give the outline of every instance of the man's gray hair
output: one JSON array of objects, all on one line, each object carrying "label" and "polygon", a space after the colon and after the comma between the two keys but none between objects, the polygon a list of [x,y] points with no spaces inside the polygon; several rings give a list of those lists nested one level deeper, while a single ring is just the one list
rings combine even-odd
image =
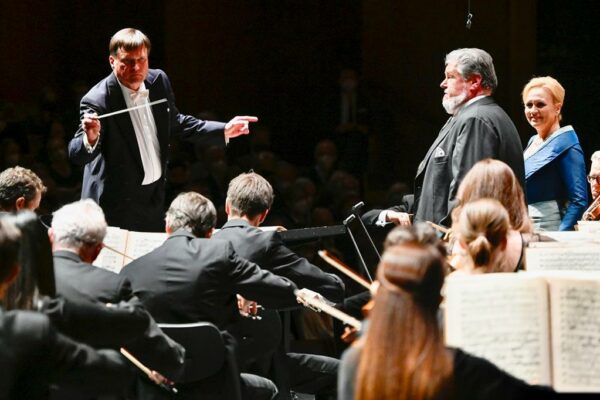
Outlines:
[{"label": "man's gray hair", "polygon": [[253,218],[259,214],[271,208],[274,198],[273,188],[265,178],[258,174],[253,172],[242,173],[230,181],[228,188],[226,200],[230,207],[231,212],[235,215],[240,216],[246,216]]},{"label": "man's gray hair", "polygon": [[460,48],[462,49],[457,49],[447,54],[445,60],[445,64],[456,63],[457,68],[464,79],[468,79],[474,74],[480,75],[482,79],[481,84],[483,88],[493,91],[497,88],[498,83],[491,55],[485,51],[477,48]]},{"label": "man's gray hair", "polygon": [[200,238],[205,237],[208,232],[216,226],[216,210],[213,204],[210,200],[196,192],[186,192],[178,195],[171,203],[166,213],[165,223],[173,231],[180,229],[184,229],[190,232],[195,236]]},{"label": "man's gray hair", "polygon": [[72,248],[78,249],[86,245],[93,246],[102,243],[106,235],[107,225],[103,211],[92,199],[84,199],[68,204],[53,213],[53,217],[51,226],[54,233],[54,240],[62,245]]},{"label": "man's gray hair", "polygon": [[592,162],[596,161],[600,161],[600,150],[598,151],[596,151],[592,154],[591,159]]}]

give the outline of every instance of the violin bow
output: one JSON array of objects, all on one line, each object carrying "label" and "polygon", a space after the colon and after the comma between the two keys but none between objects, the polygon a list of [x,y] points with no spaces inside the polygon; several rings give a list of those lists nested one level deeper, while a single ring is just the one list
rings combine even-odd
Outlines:
[{"label": "violin bow", "polygon": [[299,290],[295,290],[294,293],[301,300],[311,306],[311,308],[322,311],[331,316],[360,331],[361,326],[361,322],[355,318],[343,312],[321,300],[315,298]]},{"label": "violin bow", "polygon": [[327,250],[319,250],[318,255],[330,265],[335,268],[367,289],[370,289],[371,284],[366,280],[356,273],[349,267],[340,260],[334,256]]},{"label": "violin bow", "polygon": [[149,379],[165,390],[175,394],[179,393],[178,392],[177,388],[164,382],[159,383],[156,379],[154,374],[152,370],[151,370],[137,359],[137,358],[124,348],[120,348],[120,353],[124,356],[138,368],[147,375]]}]

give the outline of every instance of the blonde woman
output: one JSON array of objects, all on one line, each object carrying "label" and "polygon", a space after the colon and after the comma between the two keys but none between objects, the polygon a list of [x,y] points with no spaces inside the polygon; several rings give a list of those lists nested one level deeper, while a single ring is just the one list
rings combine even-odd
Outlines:
[{"label": "blonde woman", "polygon": [[587,208],[587,186],[584,156],[576,133],[571,125],[560,127],[562,105],[564,104],[565,90],[556,79],[547,76],[534,78],[524,87],[522,94],[525,115],[530,125],[535,129],[537,134],[531,138],[524,152],[525,164],[526,191],[529,211],[534,223],[535,230],[571,230]]}]

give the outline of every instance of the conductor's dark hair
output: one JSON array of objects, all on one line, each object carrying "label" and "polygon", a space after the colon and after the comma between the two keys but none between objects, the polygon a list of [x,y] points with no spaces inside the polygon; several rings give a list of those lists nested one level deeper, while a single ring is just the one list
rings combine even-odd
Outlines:
[{"label": "conductor's dark hair", "polygon": [[118,50],[122,48],[127,51],[131,51],[145,46],[149,55],[151,48],[151,43],[148,37],[142,32],[133,28],[124,28],[113,35],[109,44],[109,51],[112,56],[117,55]]}]

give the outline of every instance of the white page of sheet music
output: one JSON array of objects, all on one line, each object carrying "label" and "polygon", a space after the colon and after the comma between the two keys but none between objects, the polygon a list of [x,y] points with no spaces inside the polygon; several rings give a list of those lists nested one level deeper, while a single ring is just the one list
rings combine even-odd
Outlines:
[{"label": "white page of sheet music", "polygon": [[526,249],[526,265],[527,271],[550,271],[554,270],[579,271],[600,271],[600,244],[585,242],[566,243],[556,242],[550,242],[544,246],[539,244],[535,247],[530,247]]},{"label": "white page of sheet music", "polygon": [[[142,232],[130,231],[128,237],[126,249],[125,253],[134,260],[150,252],[160,246],[167,239],[167,234],[163,232],[162,233],[148,232]],[[125,265],[133,260],[126,258],[124,264]]]},{"label": "white page of sheet music", "polygon": [[521,274],[498,273],[466,276],[451,276],[446,280],[445,295],[445,315],[446,341],[449,346],[459,347],[470,353],[487,359],[508,372],[532,384],[551,384],[551,359],[550,350],[548,288],[544,278],[527,276]]},{"label": "white page of sheet music", "polygon": [[578,392],[600,392],[600,280],[597,274],[581,274],[581,278],[549,278],[551,297],[552,341],[553,353],[553,377],[554,387],[557,391]]},{"label": "white page of sheet music", "polygon": [[[119,273],[123,265],[124,259],[122,255],[118,254],[113,251],[106,248],[103,248],[93,264],[94,265],[101,268],[106,269],[112,272]],[[122,253],[125,253],[128,231],[115,227],[107,227],[107,233],[103,242],[107,245]]]}]

